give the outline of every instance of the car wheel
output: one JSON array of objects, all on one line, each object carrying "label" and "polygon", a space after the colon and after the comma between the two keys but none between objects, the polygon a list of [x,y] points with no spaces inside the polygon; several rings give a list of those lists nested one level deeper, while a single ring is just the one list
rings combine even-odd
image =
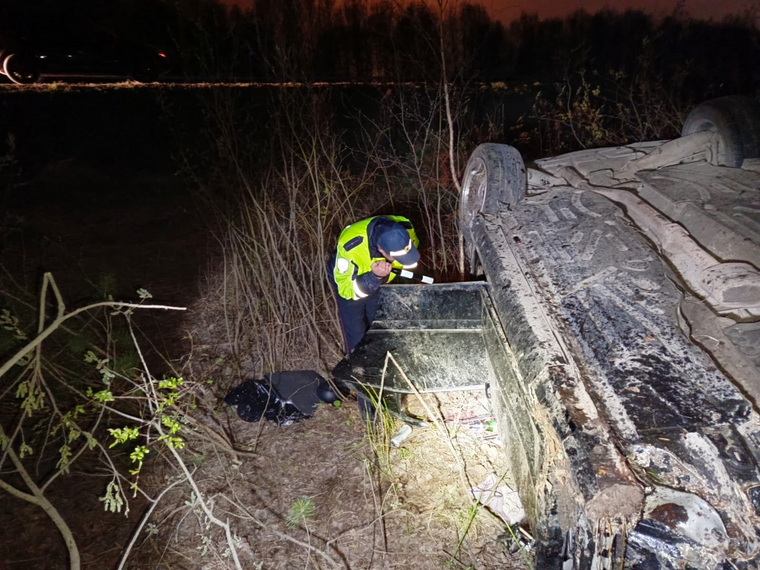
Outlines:
[{"label": "car wheel", "polygon": [[745,158],[760,158],[760,101],[749,97],[739,96],[727,96],[704,102],[693,109],[686,118],[680,135],[684,136],[705,131],[714,131],[718,136],[717,166],[740,167]]},{"label": "car wheel", "polygon": [[524,199],[526,188],[526,176],[524,163],[520,154],[515,148],[508,145],[492,143],[486,143],[478,146],[471,155],[466,166],[459,207],[459,224],[465,243],[465,257],[471,274],[477,274],[478,264],[477,254],[471,234],[473,221],[480,214],[495,214],[504,208],[511,208]]},{"label": "car wheel", "polygon": [[39,72],[36,68],[34,62],[20,54],[9,54],[3,61],[3,68],[4,72],[12,82],[19,84],[29,84],[37,82],[40,76]]}]

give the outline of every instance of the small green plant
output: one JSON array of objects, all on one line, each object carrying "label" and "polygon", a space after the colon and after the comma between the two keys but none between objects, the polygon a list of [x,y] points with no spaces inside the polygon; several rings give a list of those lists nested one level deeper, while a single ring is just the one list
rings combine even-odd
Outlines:
[{"label": "small green plant", "polygon": [[152,538],[157,536],[159,532],[159,527],[154,523],[148,523],[147,525],[146,523],[145,531],[148,536],[148,537]]},{"label": "small green plant", "polygon": [[[307,538],[307,542],[310,546],[311,538],[311,530],[310,525],[313,521],[316,514],[316,509],[312,499],[309,497],[301,497],[296,500],[290,508],[285,517],[285,521],[288,527],[302,527],[306,532]],[[311,551],[309,548],[309,557],[307,561],[306,567],[309,567],[309,563]]]},{"label": "small green plant", "polygon": [[316,513],[316,509],[312,499],[308,497],[301,497],[296,500],[290,508],[285,518],[286,524],[290,527],[295,527],[300,526],[307,527],[308,525],[314,518]]}]

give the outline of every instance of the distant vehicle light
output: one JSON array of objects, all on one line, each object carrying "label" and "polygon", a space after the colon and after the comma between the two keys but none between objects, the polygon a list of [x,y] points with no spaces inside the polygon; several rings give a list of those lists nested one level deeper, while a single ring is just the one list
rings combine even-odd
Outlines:
[{"label": "distant vehicle light", "polygon": [[162,58],[167,58],[166,54],[162,52],[158,52],[158,56]]}]

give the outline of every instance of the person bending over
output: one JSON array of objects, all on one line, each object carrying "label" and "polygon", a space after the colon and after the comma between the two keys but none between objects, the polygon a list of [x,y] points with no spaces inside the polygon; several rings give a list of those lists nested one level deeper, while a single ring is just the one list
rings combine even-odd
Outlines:
[{"label": "person bending over", "polygon": [[396,275],[390,272],[392,268],[410,269],[416,266],[420,257],[417,248],[419,241],[412,225],[406,217],[391,215],[370,217],[347,226],[340,234],[336,250],[327,263],[328,276],[336,296],[346,355],[350,353],[363,337],[373,321],[378,306],[380,285],[394,279]]}]

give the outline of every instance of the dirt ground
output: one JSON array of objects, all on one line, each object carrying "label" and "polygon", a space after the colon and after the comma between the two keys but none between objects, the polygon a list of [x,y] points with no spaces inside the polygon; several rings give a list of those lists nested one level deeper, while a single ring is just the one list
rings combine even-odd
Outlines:
[{"label": "dirt ground", "polygon": [[[239,419],[232,408],[226,406],[219,411],[239,447],[255,450],[245,455],[211,453],[210,448],[194,450],[201,466],[196,474],[222,511],[244,513],[234,524],[239,541],[239,554],[243,568],[422,568],[529,568],[530,552],[509,552],[513,542],[503,520],[474,501],[468,490],[492,474],[502,477],[506,469],[498,440],[480,424],[470,426],[454,421],[446,423],[447,436],[435,428],[415,428],[400,448],[388,447],[384,436],[365,424],[354,401],[340,407],[321,404],[314,417],[283,427],[272,422],[248,423]],[[134,568],[215,568],[232,566],[209,550],[204,553],[199,543],[200,526],[197,517],[177,514],[177,501],[171,501],[153,517],[159,527],[149,565],[135,564]],[[396,421],[391,432],[402,425]]]},{"label": "dirt ground", "polygon": [[[397,421],[384,429],[365,425],[355,401],[348,400],[339,407],[321,404],[314,417],[283,427],[268,421],[247,424],[220,400],[223,395],[208,390],[208,410],[214,411],[198,418],[208,429],[206,436],[190,440],[184,453],[197,481],[221,519],[230,521],[242,568],[343,568],[360,569],[411,568],[530,568],[530,553],[516,548],[507,526],[497,515],[474,500],[469,490],[493,475],[501,480],[508,472],[498,440],[483,421],[466,422],[466,418],[488,416],[487,404],[477,394],[457,401],[428,402],[429,409],[445,410],[445,421],[427,428],[416,428],[399,448],[389,447],[387,440],[402,424]],[[144,286],[163,302],[191,306],[202,292],[199,287],[213,243],[188,204],[165,197],[150,203],[138,201],[128,210],[116,199],[102,199],[102,189],[138,185],[144,189],[168,183],[151,177],[110,178],[76,161],[51,164],[28,189],[54,196],[57,184],[78,184],[86,199],[75,202],[47,200],[3,212],[4,265],[12,269],[41,267],[54,272],[72,307],[77,303],[76,292],[109,284],[120,294]],[[187,487],[179,486],[164,496],[138,540],[126,568],[177,569],[234,568],[223,535],[204,519]],[[75,533],[86,569],[114,568],[147,503],[134,501],[131,516],[105,513],[99,500],[105,484],[96,466],[83,461],[71,475],[56,482],[49,495]],[[67,568],[66,551],[56,530],[40,509],[0,492],[0,570]],[[224,350],[211,344],[190,348],[188,341],[192,320],[161,315],[142,321],[156,352],[169,355],[177,367],[220,360]],[[148,462],[140,482],[155,493],[174,475],[161,461]],[[242,453],[209,443],[210,431],[223,435]],[[407,402],[421,417],[427,414],[420,402]],[[87,201],[86,188],[101,197]],[[25,282],[34,291],[32,279]]]}]

